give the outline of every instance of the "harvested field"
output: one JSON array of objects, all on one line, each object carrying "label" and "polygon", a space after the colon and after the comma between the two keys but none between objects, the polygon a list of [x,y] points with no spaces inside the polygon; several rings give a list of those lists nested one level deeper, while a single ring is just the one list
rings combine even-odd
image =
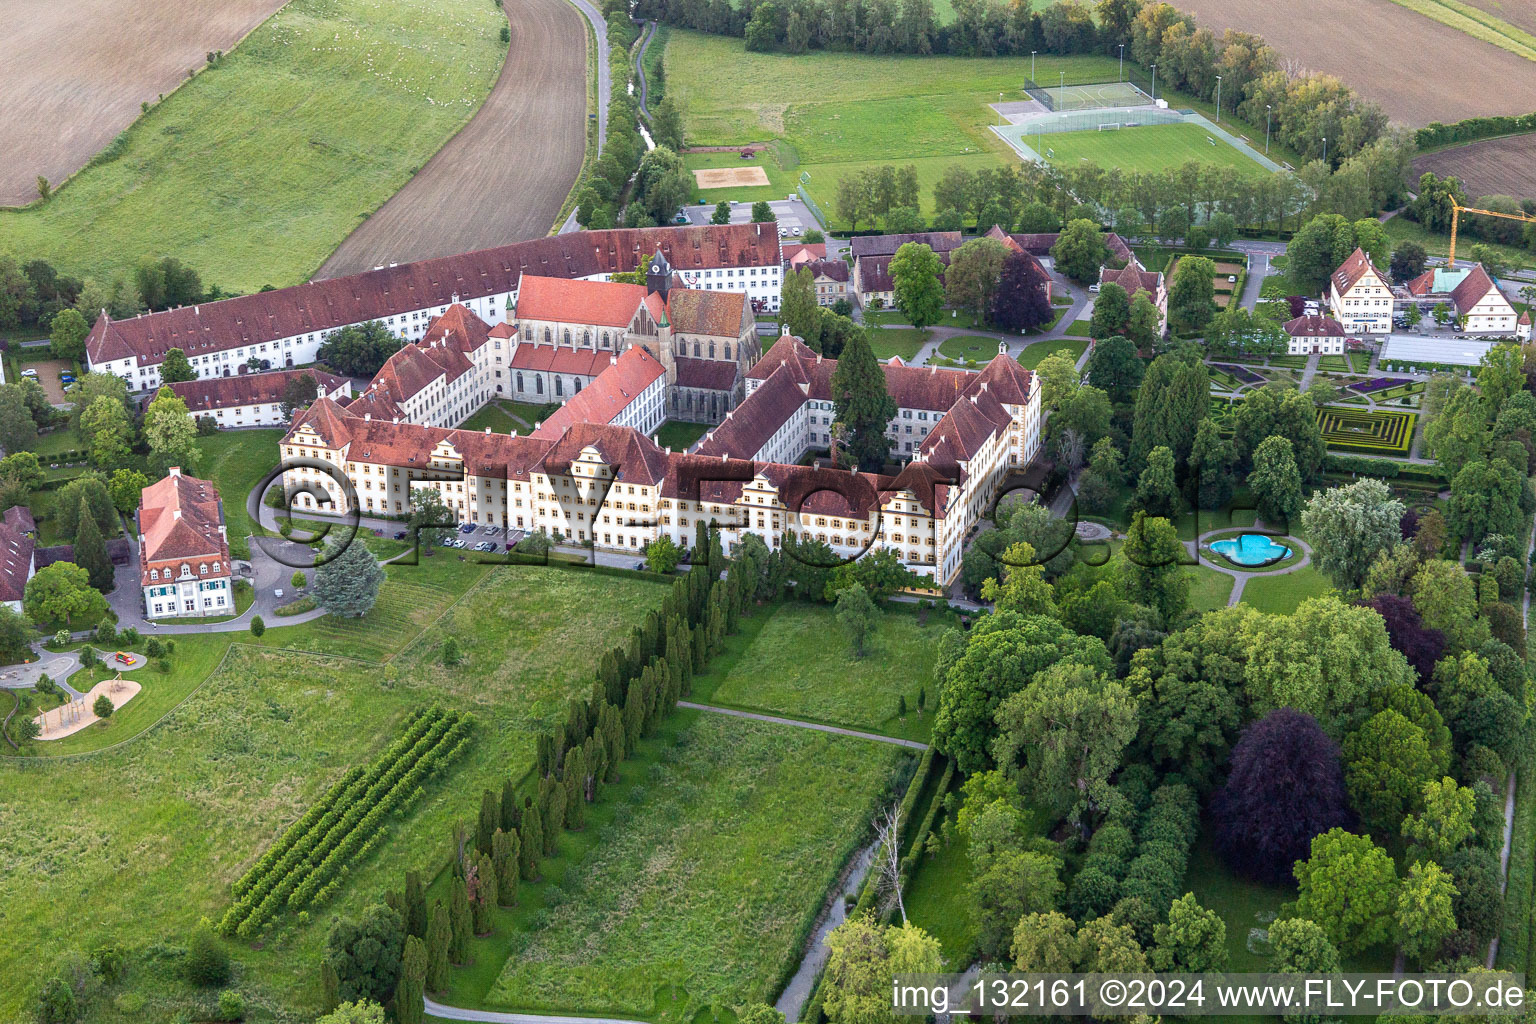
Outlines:
[{"label": "harvested field", "polygon": [[1441,175],[1454,175],[1460,178],[1470,196],[1505,194],[1523,198],[1536,198],[1536,133],[1518,136],[1487,140],[1449,148],[1417,157],[1413,163],[1415,175],[1429,171]]},{"label": "harvested field", "polygon": [[390,262],[405,262],[487,248],[548,234],[581,167],[586,146],[587,30],[583,16],[566,0],[520,0],[507,6],[512,32],[507,58],[492,91],[477,115],[400,190],[347,237],[315,275],[318,279],[346,275]]},{"label": "harvested field", "polygon": [[746,166],[748,167],[696,169],[692,172],[700,189],[709,189],[729,187],[747,187],[766,186],[770,184],[767,174],[761,166]]},{"label": "harvested field", "polygon": [[[1335,75],[1384,108],[1395,119],[1417,127],[1435,120],[1448,123],[1472,116],[1527,113],[1536,109],[1536,67],[1529,61],[1386,0],[1293,0],[1284,4],[1263,0],[1182,0],[1177,6],[1195,15],[1202,25],[1218,33],[1229,27],[1259,33],[1282,54],[1315,70]],[[1384,44],[1390,47],[1391,59],[1361,60],[1359,54],[1379,52]]]},{"label": "harvested field", "polygon": [[159,94],[171,91],[214,50],[227,50],[287,0],[183,0],[171,4],[149,0],[79,0],[63,4],[52,0],[17,0],[6,4],[7,31],[0,35],[0,95],[26,98],[24,116],[13,106],[11,116],[0,118],[0,149],[7,157],[0,165],[0,205],[21,205],[37,199],[36,178],[41,174],[56,186],[83,166],[140,115],[140,102],[154,102]]}]

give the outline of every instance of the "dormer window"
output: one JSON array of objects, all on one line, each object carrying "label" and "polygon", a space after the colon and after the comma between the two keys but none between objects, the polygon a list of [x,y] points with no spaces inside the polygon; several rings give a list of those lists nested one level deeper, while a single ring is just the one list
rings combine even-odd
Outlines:
[{"label": "dormer window", "polygon": [[199,569],[200,573],[206,575],[208,568],[207,563],[200,565]]}]

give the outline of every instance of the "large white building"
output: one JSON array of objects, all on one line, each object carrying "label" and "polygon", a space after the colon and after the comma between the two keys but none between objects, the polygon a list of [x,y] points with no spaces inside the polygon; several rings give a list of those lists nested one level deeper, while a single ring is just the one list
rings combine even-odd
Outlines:
[{"label": "large white building", "polygon": [[760,309],[777,310],[782,282],[779,235],[772,223],[607,230],[556,235],[461,255],[433,259],[114,321],[102,312],[86,339],[88,369],[120,375],[138,392],[159,388],[159,366],[170,348],[182,349],[200,378],[301,366],[315,361],[321,344],[339,328],[377,321],[408,342],[424,338],[430,323],[458,302],[491,325],[511,317],[523,275],[606,281],[612,274],[635,272],[651,254],[662,253],[685,287],[709,291],[742,292]]},{"label": "large white building", "polygon": [[334,398],[350,397],[351,386],[348,380],[316,369],[267,371],[230,377],[211,377],[171,384],[172,391],[186,403],[190,414],[196,419],[211,417],[220,429],[285,425],[291,418],[283,413],[283,402],[288,387],[296,380],[308,378],[314,389],[308,398],[323,396]]},{"label": "large white building", "polygon": [[1003,353],[980,372],[910,368],[894,362],[885,371],[900,408],[889,429],[899,453],[912,459],[896,477],[796,465],[805,451],[831,443],[829,383],[836,361],[820,359],[796,338],[783,337],[748,375],[751,393],[692,455],[662,449],[646,434],[663,416],[665,369],[644,347],[631,347],[555,415],[527,437],[459,430],[371,414],[360,399],[347,406],[322,398],[297,418],[280,445],[283,460],[311,460],[286,472],[285,483],[294,507],[304,511],[402,516],[408,512],[411,488],[432,487],[463,522],[547,533],[564,541],[636,553],[660,535],[690,546],[698,520],[716,523],[728,545],[751,531],[776,548],[788,534],[821,541],[841,556],[856,557],[876,545],[896,551],[911,570],[946,584],[957,575],[965,537],[987,511],[1001,481],[1033,459],[1040,441],[1040,394],[1031,374]]},{"label": "large white building", "polygon": [[1518,315],[1513,306],[1501,292],[1494,280],[1479,262],[1454,268],[1431,268],[1405,286],[1405,298],[1410,302],[1446,303],[1462,321],[1465,332],[1513,336],[1517,333]]},{"label": "large white building", "polygon": [[1386,277],[1372,263],[1362,249],[1357,248],[1331,276],[1329,298],[1333,318],[1351,334],[1387,334],[1392,329],[1393,294]]},{"label": "large white building", "polygon": [[142,595],[146,617],[154,619],[232,614],[235,609],[232,566],[229,554],[225,521],[218,491],[210,482],[185,475],[175,466],[165,478],[143,489],[137,515]]}]

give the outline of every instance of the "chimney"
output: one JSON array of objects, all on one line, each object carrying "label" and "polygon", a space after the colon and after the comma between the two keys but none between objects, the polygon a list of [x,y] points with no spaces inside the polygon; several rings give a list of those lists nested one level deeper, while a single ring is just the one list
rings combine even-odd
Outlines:
[{"label": "chimney", "polygon": [[397,426],[399,422],[399,416],[392,417],[392,423]]},{"label": "chimney", "polygon": [[486,427],[483,432],[487,435],[490,435],[492,431],[490,427]]},{"label": "chimney", "polygon": [[365,412],[364,418],[366,423],[367,422],[371,421],[371,412]]},{"label": "chimney", "polygon": [[181,519],[182,515],[182,510],[178,508],[172,510],[173,520],[177,520]]},{"label": "chimney", "polygon": [[181,474],[181,468],[178,466],[174,466],[169,468],[169,475],[172,477],[179,477]]}]

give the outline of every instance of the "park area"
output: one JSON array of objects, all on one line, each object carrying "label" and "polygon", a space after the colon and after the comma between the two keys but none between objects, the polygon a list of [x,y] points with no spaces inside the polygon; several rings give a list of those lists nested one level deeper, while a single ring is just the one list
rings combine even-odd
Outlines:
[{"label": "park area", "polygon": [[1374,455],[1402,456],[1407,454],[1411,446],[1417,414],[1410,412],[1371,412],[1333,408],[1325,408],[1318,411],[1318,424],[1324,441],[1330,448]]},{"label": "park area", "polygon": [[[105,278],[128,271],[148,255],[176,257],[198,270],[204,283],[240,293],[304,281],[357,225],[404,185],[477,111],[500,71],[505,51],[497,36],[504,14],[481,0],[408,0],[384,6],[364,0],[295,0],[270,17],[218,61],[155,104],[154,73],[134,73],[124,93],[136,110],[140,100],[154,104],[45,204],[0,212],[0,237],[20,260],[43,258],[72,275]],[[74,48],[90,35],[74,28],[37,51],[57,54]],[[210,4],[176,5],[188,23],[203,17]],[[110,12],[113,24],[131,25],[135,19],[120,9]],[[141,51],[116,38],[116,52],[134,52],[137,66]],[[15,73],[15,65],[0,61],[0,80]],[[108,110],[102,117],[121,125],[121,113]],[[240,3],[247,17],[262,4]],[[201,60],[177,64],[179,75]],[[101,71],[123,77],[126,67]]]},{"label": "park area", "polygon": [[[319,1002],[316,962],[332,913],[355,914],[411,868],[433,875],[446,857],[451,822],[471,812],[472,796],[532,759],[535,733],[564,712],[566,700],[590,687],[590,659],[572,659],[570,651],[621,638],[666,592],[657,582],[554,567],[475,568],[441,552],[421,566],[391,565],[376,608],[360,620],[321,619],[288,629],[273,625],[258,642],[245,633],[182,636],[168,673],[138,672],[144,690],[107,723],[37,748],[23,770],[13,770],[0,815],[13,866],[0,883],[10,925],[0,933],[0,962],[7,963],[8,983],[0,988],[0,1019],[19,1019],[59,953],[114,943],[138,952],[161,943],[180,947],[201,916],[217,918],[229,903],[231,883],[344,772],[373,758],[391,741],[409,712],[435,704],[476,715],[475,741],[442,781],[431,782],[403,816],[390,818],[379,852],[353,863],[342,891],[308,923],[289,917],[254,947],[241,945],[242,987],[254,1003],[298,1009]],[[202,1019],[198,994],[181,980],[175,960],[149,955],[93,1019],[115,1021]],[[443,635],[457,636],[471,671],[450,674],[439,665]],[[73,922],[67,945],[60,948],[52,924]]]}]

